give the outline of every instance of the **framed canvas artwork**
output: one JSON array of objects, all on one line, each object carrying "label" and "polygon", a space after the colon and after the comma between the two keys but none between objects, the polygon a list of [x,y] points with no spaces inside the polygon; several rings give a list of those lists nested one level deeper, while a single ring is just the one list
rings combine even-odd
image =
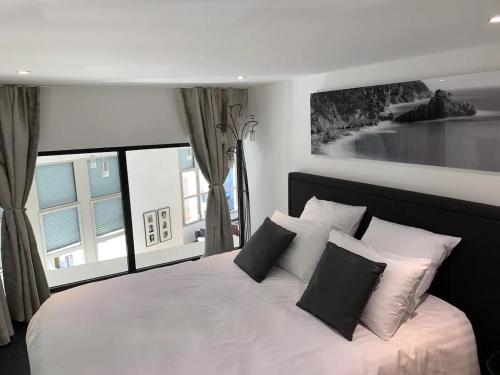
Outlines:
[{"label": "framed canvas artwork", "polygon": [[144,220],[145,238],[146,245],[147,247],[155,245],[159,243],[158,221],[157,218],[156,210],[152,210],[144,213],[143,216]]},{"label": "framed canvas artwork", "polygon": [[159,236],[160,242],[164,242],[172,239],[171,224],[171,222],[170,207],[164,207],[166,208],[159,209],[158,212],[159,232]]},{"label": "framed canvas artwork", "polygon": [[338,158],[357,158],[499,172],[500,166],[500,71],[476,74],[388,84],[315,93],[310,97],[311,119],[311,150],[313,155],[323,155]]}]

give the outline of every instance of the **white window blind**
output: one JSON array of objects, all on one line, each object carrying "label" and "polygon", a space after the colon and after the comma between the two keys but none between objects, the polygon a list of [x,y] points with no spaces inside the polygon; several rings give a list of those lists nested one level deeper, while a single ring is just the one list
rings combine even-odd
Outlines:
[{"label": "white window blind", "polygon": [[[91,197],[95,198],[117,193],[121,192],[118,161],[118,157],[108,157],[104,158],[96,158],[96,167],[92,168],[90,160],[88,163],[89,173],[91,192]],[[104,161],[108,164],[109,176],[103,177],[103,165]]]},{"label": "white window blind", "polygon": [[78,208],[75,207],[45,214],[42,217],[44,235],[47,253],[70,245],[77,244],[81,242]]},{"label": "white window blind", "polygon": [[39,205],[40,209],[44,209],[57,206],[75,202],[77,201],[77,197],[75,185],[75,179],[74,177],[73,162],[48,165],[44,165],[36,167],[36,183]]},{"label": "white window blind", "polygon": [[94,205],[95,219],[96,233],[97,237],[119,230],[124,228],[123,215],[123,209],[122,205],[121,196],[116,198],[110,199],[95,202]]},{"label": "white window blind", "polygon": [[194,168],[194,156],[191,148],[187,148],[181,148],[178,153],[179,157],[180,166],[182,170],[190,169]]}]

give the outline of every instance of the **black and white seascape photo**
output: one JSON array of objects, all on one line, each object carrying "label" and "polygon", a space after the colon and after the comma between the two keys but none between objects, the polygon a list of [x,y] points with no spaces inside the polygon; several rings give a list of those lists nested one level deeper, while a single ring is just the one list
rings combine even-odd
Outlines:
[{"label": "black and white seascape photo", "polygon": [[342,158],[358,158],[490,171],[500,171],[500,71],[439,79],[405,82],[316,93],[311,95],[311,145],[313,154]]}]

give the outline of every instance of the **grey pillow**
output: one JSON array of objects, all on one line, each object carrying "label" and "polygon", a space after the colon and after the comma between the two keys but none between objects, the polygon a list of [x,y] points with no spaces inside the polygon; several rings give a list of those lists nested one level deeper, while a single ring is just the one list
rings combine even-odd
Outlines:
[{"label": "grey pillow", "polygon": [[278,260],[287,249],[296,234],[286,229],[275,223],[267,217],[264,222],[254,234],[236,257],[234,261],[237,265],[253,279],[258,282],[264,280],[271,268],[276,264]]},{"label": "grey pillow", "polygon": [[348,340],[352,341],[353,334],[373,290],[386,267],[386,263],[377,263],[339,247],[329,241],[307,288],[298,302],[297,306],[312,314],[336,330]]}]

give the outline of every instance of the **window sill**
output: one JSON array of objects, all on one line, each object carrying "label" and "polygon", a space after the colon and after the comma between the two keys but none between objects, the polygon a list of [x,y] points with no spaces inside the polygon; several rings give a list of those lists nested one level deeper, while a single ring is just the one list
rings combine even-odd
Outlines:
[{"label": "window sill", "polygon": [[[202,218],[202,219],[195,221],[187,223],[183,222],[183,226],[185,227],[189,227],[189,226],[201,223],[206,221],[206,218]],[[233,210],[235,211],[230,211],[231,219],[231,221],[238,220],[238,217],[232,217],[232,215],[238,214],[238,210]]]},{"label": "window sill", "polygon": [[130,272],[126,271],[109,275],[97,277],[90,279],[83,280],[78,282],[55,286],[50,288],[50,293],[56,293],[76,287],[90,283],[107,280],[113,278],[146,271],[153,269],[158,268],[166,267],[190,261],[194,261],[199,260],[202,256],[194,256],[196,257],[191,257],[177,260],[156,265],[145,267],[139,269],[135,272]]}]

